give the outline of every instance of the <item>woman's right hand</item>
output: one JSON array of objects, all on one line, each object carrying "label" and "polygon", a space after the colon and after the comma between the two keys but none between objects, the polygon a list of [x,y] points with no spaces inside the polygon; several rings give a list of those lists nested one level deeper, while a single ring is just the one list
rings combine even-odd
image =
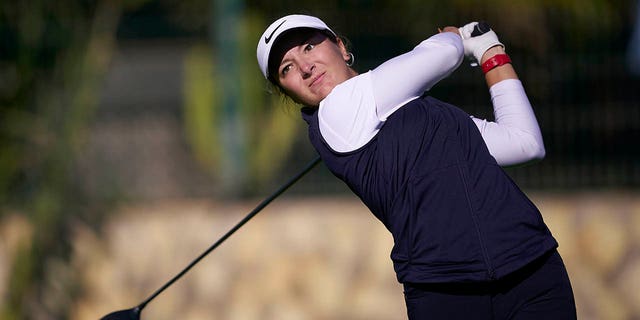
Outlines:
[{"label": "woman's right hand", "polygon": [[459,29],[459,33],[463,39],[463,43],[466,56],[475,62],[482,63],[483,55],[490,49],[496,46],[501,46],[504,50],[504,45],[499,40],[495,32],[491,30],[479,35],[472,36],[473,31],[478,22],[471,22],[460,28]]}]

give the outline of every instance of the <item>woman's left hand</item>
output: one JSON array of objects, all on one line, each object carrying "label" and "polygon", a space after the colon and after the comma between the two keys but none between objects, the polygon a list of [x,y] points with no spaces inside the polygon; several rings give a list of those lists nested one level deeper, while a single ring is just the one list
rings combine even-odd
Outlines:
[{"label": "woman's left hand", "polygon": [[440,33],[445,32],[451,32],[460,35],[458,27],[449,26],[442,28],[438,28],[438,30]]}]

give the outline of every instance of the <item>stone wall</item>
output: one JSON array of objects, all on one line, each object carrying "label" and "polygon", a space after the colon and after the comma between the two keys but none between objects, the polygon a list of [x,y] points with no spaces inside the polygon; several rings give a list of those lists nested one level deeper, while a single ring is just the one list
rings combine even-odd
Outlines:
[{"label": "stone wall", "polygon": [[[198,264],[180,280],[150,303],[144,310],[142,319],[213,319],[254,320],[357,319],[380,320],[406,319],[401,286],[396,282],[389,255],[393,240],[382,225],[373,218],[359,201],[353,197],[295,199],[284,197],[273,203]],[[239,204],[226,204],[188,200],[156,203],[124,207],[114,213],[100,236],[81,226],[76,229],[73,261],[68,267],[82,286],[83,297],[73,302],[73,319],[96,319],[111,311],[135,306],[176,274],[248,213],[260,200]],[[558,241],[573,284],[580,319],[640,319],[640,199],[635,193],[582,193],[569,195],[537,194],[532,196]],[[6,288],[6,266],[15,238],[29,233],[17,229],[29,229],[18,219],[7,219],[4,224],[3,244],[0,248],[0,282],[0,295]]]}]

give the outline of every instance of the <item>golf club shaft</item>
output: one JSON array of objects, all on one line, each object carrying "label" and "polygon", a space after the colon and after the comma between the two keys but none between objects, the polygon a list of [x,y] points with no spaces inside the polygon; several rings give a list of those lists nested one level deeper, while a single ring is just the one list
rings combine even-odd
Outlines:
[{"label": "golf club shaft", "polygon": [[148,303],[170,286],[185,274],[196,264],[207,255],[221,244],[234,233],[271,202],[290,187],[312,169],[321,161],[320,157],[316,157],[315,159],[308,163],[306,167],[277,190],[270,196],[264,200],[239,222],[218,240],[179,273],[157,290],[145,300],[136,307],[138,312],[142,310]]}]

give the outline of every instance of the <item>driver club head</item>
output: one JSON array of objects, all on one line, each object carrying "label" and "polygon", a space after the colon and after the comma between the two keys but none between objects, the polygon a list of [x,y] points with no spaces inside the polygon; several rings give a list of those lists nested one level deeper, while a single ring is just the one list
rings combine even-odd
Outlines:
[{"label": "driver club head", "polygon": [[316,165],[321,162],[321,158],[318,156],[313,160],[300,172],[294,176],[271,195],[265,199],[238,223],[201,254],[179,273],[157,290],[150,296],[136,307],[128,309],[112,312],[101,318],[101,320],[139,320],[142,309],[151,301],[190,270],[196,264],[207,255],[221,244],[259,212],[276,198],[283,193],[296,182],[300,179]]},{"label": "driver club head", "polygon": [[110,313],[101,318],[100,320],[139,320],[140,318],[141,309],[138,307],[134,308],[122,310],[121,310]]}]

